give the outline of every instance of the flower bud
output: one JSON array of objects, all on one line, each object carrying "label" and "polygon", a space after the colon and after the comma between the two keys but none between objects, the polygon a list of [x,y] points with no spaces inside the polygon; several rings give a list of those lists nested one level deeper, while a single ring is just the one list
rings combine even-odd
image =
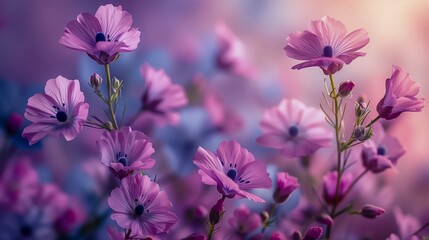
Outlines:
[{"label": "flower bud", "polygon": [[5,128],[8,135],[13,135],[18,132],[19,129],[23,121],[23,120],[22,116],[16,113],[11,113],[7,119]]},{"label": "flower bud", "polygon": [[353,178],[353,177],[350,173],[346,173],[342,175],[338,189],[338,193],[337,190],[337,183],[338,173],[337,171],[333,171],[326,174],[323,179],[323,196],[326,203],[331,204],[337,204],[342,201],[350,186],[352,182]]},{"label": "flower bud", "polygon": [[275,191],[273,195],[273,199],[278,203],[282,203],[286,201],[292,192],[297,189],[299,185],[296,177],[291,176],[284,172],[280,172],[278,173],[277,174],[277,185]]},{"label": "flower bud", "polygon": [[292,236],[292,240],[302,240],[303,238],[302,233],[299,231],[297,230],[293,232]]},{"label": "flower bud", "polygon": [[89,81],[89,85],[93,88],[94,91],[98,91],[100,90],[99,88],[101,85],[103,80],[102,77],[97,74],[98,73],[93,73],[90,77]]},{"label": "flower bud", "polygon": [[113,83],[113,88],[114,92],[117,92],[122,86],[122,81],[118,79],[115,77]]},{"label": "flower bud", "polygon": [[322,214],[318,216],[317,216],[316,220],[320,223],[328,225],[332,225],[334,222],[334,220],[327,214],[324,213]]},{"label": "flower bud", "polygon": [[356,118],[360,118],[364,116],[366,115],[364,114],[367,114],[369,110],[368,109],[366,102],[362,101],[356,101],[355,104],[355,114]]},{"label": "flower bud", "polygon": [[286,236],[284,235],[285,234],[279,231],[274,231],[271,235],[270,240],[286,240]]},{"label": "flower bud", "polygon": [[365,128],[361,125],[357,126],[356,126],[353,131],[353,135],[355,140],[364,141],[368,140],[369,139],[373,136],[373,132],[372,128],[368,127],[369,128]]},{"label": "flower bud", "polygon": [[338,95],[341,97],[346,97],[350,95],[355,86],[355,83],[352,81],[348,80],[340,83],[338,90]]},{"label": "flower bud", "polygon": [[303,239],[304,240],[315,240],[319,239],[322,235],[323,233],[323,229],[320,227],[310,227],[306,233]]},{"label": "flower bud", "polygon": [[209,222],[214,225],[218,223],[221,219],[224,211],[223,202],[224,204],[224,199],[222,198],[223,199],[219,199],[215,205],[211,208],[209,215]]},{"label": "flower bud", "polygon": [[263,223],[269,219],[269,217],[270,217],[268,212],[264,210],[265,211],[262,211],[260,215],[261,219],[261,220]]},{"label": "flower bud", "polygon": [[360,212],[361,215],[366,218],[372,219],[376,218],[381,215],[384,214],[385,210],[379,207],[373,205],[367,204],[369,205],[365,205]]}]

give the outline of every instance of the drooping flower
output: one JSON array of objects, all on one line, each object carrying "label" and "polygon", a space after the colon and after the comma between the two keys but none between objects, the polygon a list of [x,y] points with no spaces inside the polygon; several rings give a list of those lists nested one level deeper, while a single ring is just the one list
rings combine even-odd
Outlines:
[{"label": "drooping flower", "polygon": [[113,211],[111,218],[117,222],[119,226],[125,229],[131,229],[131,236],[137,235],[141,237],[146,237],[150,235],[154,235],[165,232],[168,232],[169,228],[176,222],[176,215],[171,211],[172,205],[166,193],[160,190],[159,185],[151,181],[147,175],[143,176],[140,174],[135,174],[137,175],[125,177],[121,182],[121,186],[114,189],[108,199],[108,203]]},{"label": "drooping flower", "polygon": [[262,129],[263,135],[257,139],[258,143],[264,146],[277,149],[281,149],[281,153],[287,157],[293,158],[294,157],[306,156],[313,153],[322,147],[326,147],[330,146],[333,134],[325,128],[325,117],[322,111],[315,108],[307,107],[301,102],[295,99],[291,100],[283,99],[278,106],[266,110],[260,124]]},{"label": "drooping flower", "polygon": [[377,111],[380,117],[389,120],[396,118],[403,112],[420,112],[423,108],[425,104],[424,102],[425,98],[417,98],[417,94],[419,93],[420,89],[420,85],[409,76],[409,73],[396,66],[393,66],[392,71],[391,77],[387,79],[385,84],[386,88],[386,92],[384,96],[377,105]]},{"label": "drooping flower", "polygon": [[97,142],[98,147],[101,154],[101,162],[108,167],[113,175],[121,179],[134,173],[134,171],[138,171],[148,169],[153,167],[156,161],[150,157],[154,152],[152,144],[144,133],[136,130],[132,130],[131,127],[125,127],[119,130],[114,130],[110,132],[104,132],[101,138]]},{"label": "drooping flower", "polygon": [[340,183],[338,189],[338,194],[336,195],[337,182],[338,172],[336,171],[332,171],[325,175],[323,179],[323,196],[326,202],[330,204],[333,204],[341,202],[345,196],[352,182],[353,177],[350,173],[346,173],[342,174]]},{"label": "drooping flower", "polygon": [[381,124],[377,123],[372,126],[374,133],[372,138],[364,142],[363,144],[361,156],[364,167],[365,167],[375,173],[379,173],[384,171],[390,168],[394,168],[398,160],[401,156],[405,154],[405,151],[402,146],[396,138],[386,135]]},{"label": "drooping flower", "polygon": [[291,193],[299,187],[298,180],[294,177],[284,172],[278,172],[277,175],[277,183],[276,188],[273,195],[274,200],[278,203],[282,203],[287,200]]},{"label": "drooping flower", "polygon": [[155,123],[160,124],[166,123],[177,124],[180,119],[180,115],[176,111],[188,104],[188,100],[184,89],[181,85],[172,83],[170,77],[162,70],[157,70],[149,65],[143,65],[140,69],[140,71],[145,80],[145,84],[146,88],[142,97],[142,111],[150,113],[150,117],[153,118]]},{"label": "drooping flower", "polygon": [[258,228],[262,224],[260,216],[256,213],[250,211],[246,206],[242,204],[236,209],[234,211],[232,218],[228,219],[228,223],[231,228],[226,234],[228,235],[229,239],[242,239],[249,233]]},{"label": "drooping flower", "polygon": [[140,40],[140,32],[135,28],[131,28],[133,21],[132,16],[127,12],[122,10],[121,6],[116,7],[111,4],[107,4],[99,7],[95,15],[88,13],[83,13],[78,16],[76,20],[70,21],[64,31],[66,31],[59,41],[59,43],[69,48],[86,52],[90,57],[98,63],[103,65],[108,64],[117,59],[121,52],[129,52],[135,50]]},{"label": "drooping flower", "polygon": [[344,64],[350,64],[355,58],[366,55],[363,52],[356,52],[370,42],[367,33],[364,29],[358,29],[348,34],[343,23],[333,18],[325,16],[320,20],[315,20],[311,21],[307,30],[294,32],[287,37],[287,44],[284,49],[288,57],[306,61],[292,67],[292,69],[299,69],[316,66],[321,68],[325,75],[333,74],[341,69]]},{"label": "drooping flower", "polygon": [[84,102],[84,95],[80,88],[79,80],[69,80],[61,76],[59,76],[54,79],[49,79],[46,84],[44,94],[39,93],[29,98],[24,117],[33,123],[24,129],[22,136],[29,140],[30,145],[34,144],[47,135],[57,137],[63,136],[68,141],[74,139],[81,130],[87,118],[89,105]]},{"label": "drooping flower", "polygon": [[200,168],[198,172],[202,178],[202,182],[209,185],[217,185],[217,190],[225,197],[232,198],[236,195],[258,202],[264,202],[264,200],[253,194],[247,191],[256,188],[271,188],[271,180],[268,175],[265,165],[260,161],[256,161],[252,153],[248,152],[248,150],[242,147],[238,142],[232,141],[224,141],[218,145],[217,155],[212,152],[199,147],[194,158],[193,162]]}]

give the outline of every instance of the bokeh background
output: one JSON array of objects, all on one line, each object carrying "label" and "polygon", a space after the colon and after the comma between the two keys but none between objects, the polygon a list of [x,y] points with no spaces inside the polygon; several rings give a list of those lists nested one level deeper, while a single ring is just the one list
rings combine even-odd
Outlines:
[{"label": "bokeh background", "polygon": [[[181,111],[181,122],[176,126],[147,126],[138,123],[133,127],[142,129],[153,138],[159,162],[151,174],[159,176],[162,188],[174,190],[174,185],[184,179],[198,181],[192,161],[196,147],[200,145],[213,150],[222,139],[234,139],[250,149],[260,159],[266,161],[273,173],[279,169],[290,172],[305,180],[298,160],[284,159],[275,152],[257,145],[255,140],[261,133],[258,125],[264,109],[275,105],[283,98],[296,98],[315,108],[321,102],[324,76],[318,68],[312,68],[298,71],[289,69],[297,62],[285,56],[283,49],[287,35],[293,31],[305,29],[310,20],[319,19],[327,15],[341,20],[349,31],[362,27],[369,32],[370,42],[363,50],[368,56],[359,58],[335,75],[336,81],[351,80],[357,84],[354,95],[349,101],[351,106],[358,95],[365,94],[374,107],[384,94],[384,80],[391,75],[392,63],[406,69],[421,86],[421,96],[427,98],[429,93],[429,0],[384,0],[338,1],[334,0],[268,1],[259,0],[217,1],[155,1],[111,1],[115,5],[120,5],[133,16],[134,24],[141,32],[141,41],[136,52],[122,54],[112,66],[112,74],[125,82],[124,96],[127,102],[126,119],[138,112],[144,81],[138,70],[142,64],[148,63],[157,68],[163,68],[171,77],[172,81],[186,86],[190,99],[190,105]],[[5,130],[6,119],[13,113],[23,115],[28,97],[42,90],[46,80],[61,75],[70,79],[79,79],[92,113],[101,114],[100,103],[86,82],[94,71],[104,76],[103,69],[84,54],[64,47],[58,43],[68,22],[83,12],[95,13],[98,7],[109,2],[103,1],[57,1],[51,0],[31,1],[0,1],[0,120]],[[372,239],[382,239],[395,232],[394,209],[398,206],[405,214],[413,216],[423,223],[429,221],[429,111],[425,109],[420,113],[406,113],[393,122],[384,123],[389,134],[398,138],[408,152],[399,160],[397,173],[387,172],[370,178],[358,186],[359,193],[364,193],[363,203],[379,204],[388,210],[384,216],[372,222],[356,219],[338,224],[336,236],[359,240],[362,235]],[[11,141],[3,129],[0,144],[14,150],[0,161],[3,166],[11,159],[28,157],[43,181],[56,183],[63,191],[79,200],[87,211],[91,210],[92,193],[101,189],[94,177],[95,171],[104,176],[98,161],[98,153],[95,142],[101,134],[99,130],[85,129],[73,142],[49,138],[31,148],[17,133]],[[203,81],[233,117],[227,119],[238,119],[228,131],[208,131],[210,115],[201,100],[205,92],[195,90],[198,81]],[[218,25],[226,26],[241,44],[243,67],[238,71],[224,69],[216,62],[221,42],[215,30]],[[329,151],[323,151],[312,170],[317,179],[333,164]],[[171,198],[182,204],[189,190],[184,184]],[[298,203],[298,198],[284,211],[289,211]],[[187,235],[186,231],[175,230],[179,236]],[[198,200],[195,192],[193,200],[188,199],[189,205]],[[208,197],[207,206],[215,200]],[[21,129],[30,123],[24,120]]]}]

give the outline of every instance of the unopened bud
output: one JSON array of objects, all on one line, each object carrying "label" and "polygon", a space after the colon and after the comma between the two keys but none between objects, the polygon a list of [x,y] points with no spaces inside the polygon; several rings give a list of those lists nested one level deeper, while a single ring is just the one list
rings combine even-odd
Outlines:
[{"label": "unopened bud", "polygon": [[269,213],[268,212],[264,210],[265,211],[262,211],[260,215],[261,219],[261,220],[263,223],[269,219]]},{"label": "unopened bud", "polygon": [[114,92],[117,92],[122,86],[122,81],[118,79],[115,77],[114,80],[113,84],[113,88]]},{"label": "unopened bud", "polygon": [[99,91],[99,89],[101,85],[103,80],[97,73],[93,73],[90,77],[89,81],[89,85],[95,90],[93,91]]},{"label": "unopened bud", "polygon": [[214,225],[218,223],[221,219],[224,211],[223,202],[224,204],[224,199],[222,198],[223,199],[219,199],[215,205],[211,208],[209,215],[209,222]]},{"label": "unopened bud", "polygon": [[106,122],[104,122],[103,125],[104,128],[109,131],[114,130],[114,126],[113,126],[112,122],[108,121]]},{"label": "unopened bud", "polygon": [[297,230],[293,232],[292,236],[292,240],[302,240],[303,238],[302,233],[299,231]]},{"label": "unopened bud", "polygon": [[368,111],[368,109],[367,104],[363,101],[356,101],[355,104],[355,114],[356,118],[360,118],[364,116]]},{"label": "unopened bud", "polygon": [[340,83],[338,90],[338,95],[341,97],[346,97],[350,95],[355,86],[355,83],[352,81],[348,80]]},{"label": "unopened bud", "polygon": [[310,227],[306,233],[303,239],[304,240],[315,240],[319,239],[322,235],[323,233],[323,229],[320,227]]},{"label": "unopened bud", "polygon": [[376,218],[381,215],[385,213],[385,210],[379,207],[373,205],[367,204],[369,205],[365,205],[360,212],[361,215],[366,218],[372,219]]},{"label": "unopened bud", "polygon": [[373,136],[373,132],[372,128],[369,127],[365,128],[361,125],[357,126],[356,126],[353,131],[353,136],[355,140],[364,141],[368,140],[369,139]]},{"label": "unopened bud", "polygon": [[320,215],[315,219],[320,223],[328,225],[332,225],[334,222],[334,221],[328,214],[322,214]]}]

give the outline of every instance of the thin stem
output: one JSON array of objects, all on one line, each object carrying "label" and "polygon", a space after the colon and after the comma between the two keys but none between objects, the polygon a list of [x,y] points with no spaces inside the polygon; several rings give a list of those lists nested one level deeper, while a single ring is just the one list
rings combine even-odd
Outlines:
[{"label": "thin stem", "polygon": [[429,222],[428,222],[422,226],[417,230],[413,233],[409,235],[410,236],[404,239],[411,239],[411,237],[415,235],[417,236],[418,234],[419,233],[425,229],[425,228],[429,226]]},{"label": "thin stem", "polygon": [[215,224],[211,224],[210,222],[209,226],[208,239],[209,240],[211,240],[213,235]]},{"label": "thin stem", "polygon": [[264,233],[270,222],[271,217],[274,213],[275,210],[278,205],[277,201],[271,208],[269,214],[268,213],[268,218],[264,221],[262,231],[261,229],[261,233]]},{"label": "thin stem", "polygon": [[107,102],[109,109],[113,126],[115,129],[119,129],[118,126],[116,119],[115,111],[114,111],[112,103],[112,89],[111,84],[112,86],[111,80],[110,69],[108,64],[106,64],[105,67],[106,74],[107,80],[108,95]]},{"label": "thin stem", "polygon": [[379,120],[379,119],[382,117],[378,116],[376,118],[371,121],[371,122],[366,125],[366,128],[369,127]]}]

